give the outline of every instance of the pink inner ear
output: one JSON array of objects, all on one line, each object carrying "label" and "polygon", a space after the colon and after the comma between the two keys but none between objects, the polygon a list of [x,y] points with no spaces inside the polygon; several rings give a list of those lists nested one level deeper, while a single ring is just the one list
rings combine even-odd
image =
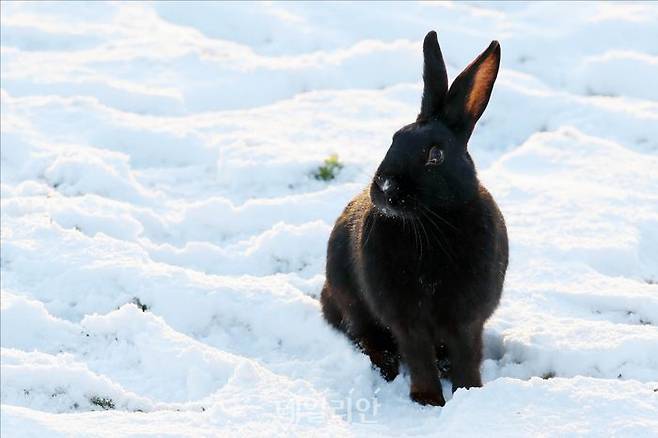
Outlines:
[{"label": "pink inner ear", "polygon": [[472,86],[466,102],[466,112],[477,118],[483,110],[489,96],[490,91],[497,72],[497,64],[495,56],[488,56],[479,66],[473,80]]}]

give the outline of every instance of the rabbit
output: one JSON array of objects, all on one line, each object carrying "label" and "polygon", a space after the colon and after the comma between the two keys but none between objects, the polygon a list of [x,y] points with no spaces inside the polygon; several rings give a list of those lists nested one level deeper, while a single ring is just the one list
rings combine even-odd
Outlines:
[{"label": "rabbit", "polygon": [[481,386],[482,337],[484,324],[498,306],[508,263],[508,241],[504,218],[492,196],[478,180],[474,163],[469,154],[467,144],[476,123],[487,106],[500,64],[500,44],[495,40],[457,77],[449,89],[446,69],[435,31],[430,31],[424,39],[424,86],[420,111],[416,121],[398,130],[370,185],[350,201],[336,222],[328,242],[325,283],[320,296],[323,315],[329,324],[345,334],[364,352],[386,380],[391,381],[398,375],[400,362],[405,364],[410,376],[410,399],[421,404],[443,406],[445,402],[440,382],[440,373],[451,379],[453,390]]}]

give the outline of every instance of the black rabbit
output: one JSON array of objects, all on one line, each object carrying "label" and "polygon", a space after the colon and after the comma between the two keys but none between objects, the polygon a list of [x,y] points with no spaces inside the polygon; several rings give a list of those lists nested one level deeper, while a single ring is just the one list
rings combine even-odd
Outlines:
[{"label": "black rabbit", "polygon": [[449,375],[454,389],[481,386],[482,333],[484,324],[499,303],[508,262],[508,242],[504,219],[493,198],[478,180],[473,162],[467,150],[467,143],[477,121],[485,110],[499,69],[500,45],[495,41],[457,77],[449,90],[446,70],[435,32],[431,31],[424,39],[424,88],[420,113],[416,121],[395,132],[391,145],[370,186],[351,201],[336,222],[328,243],[326,281],[321,294],[323,313],[328,322],[348,336],[366,353],[385,379],[394,380],[401,360],[407,365],[411,380],[410,398],[422,404],[445,405],[439,379],[439,365],[450,363]]}]

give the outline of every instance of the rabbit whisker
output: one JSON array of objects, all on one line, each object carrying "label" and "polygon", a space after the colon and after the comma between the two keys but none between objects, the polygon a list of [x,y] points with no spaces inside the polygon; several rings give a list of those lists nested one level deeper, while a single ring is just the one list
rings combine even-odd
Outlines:
[{"label": "rabbit whisker", "polygon": [[450,259],[450,260],[454,262],[454,253],[450,252],[448,242],[444,242],[446,243],[445,247],[442,241],[441,237],[445,238],[441,230],[434,220],[424,212],[421,209],[421,214],[423,214],[426,220],[432,224],[435,230],[439,232],[441,236],[434,233],[431,234],[435,239],[441,249]]},{"label": "rabbit whisker", "polygon": [[364,242],[363,247],[365,247],[366,246],[376,224],[377,216],[376,214],[375,214],[371,216],[372,218],[368,232],[368,233]]},{"label": "rabbit whisker", "polygon": [[426,205],[416,198],[415,200],[418,204],[420,206],[427,212],[431,214],[433,216],[440,221],[444,223],[456,231],[459,231],[459,229],[443,217],[437,213],[433,210],[427,207]]}]

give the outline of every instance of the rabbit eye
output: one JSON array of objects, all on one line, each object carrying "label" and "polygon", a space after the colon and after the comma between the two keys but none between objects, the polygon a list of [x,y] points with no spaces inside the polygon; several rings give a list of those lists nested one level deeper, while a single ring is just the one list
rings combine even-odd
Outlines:
[{"label": "rabbit eye", "polygon": [[430,150],[428,155],[428,159],[426,163],[427,166],[436,166],[441,164],[444,160],[444,152],[439,147],[435,146],[433,146]]}]

